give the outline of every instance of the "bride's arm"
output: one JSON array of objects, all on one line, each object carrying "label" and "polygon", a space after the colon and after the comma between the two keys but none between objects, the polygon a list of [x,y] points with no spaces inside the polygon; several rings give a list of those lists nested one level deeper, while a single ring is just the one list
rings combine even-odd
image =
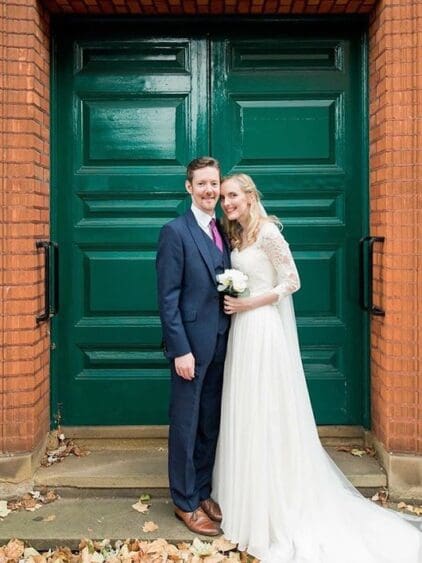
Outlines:
[{"label": "bride's arm", "polygon": [[253,297],[239,299],[226,296],[224,302],[225,313],[230,314],[246,311],[274,303],[300,289],[300,282],[297,270],[288,244],[275,224],[271,223],[266,223],[262,228],[260,235],[260,246],[271,262],[277,274],[277,284],[272,290],[265,294]]},{"label": "bride's arm", "polygon": [[270,260],[277,274],[277,284],[272,290],[278,297],[277,301],[297,291],[300,287],[300,279],[288,244],[275,224],[271,223],[267,223],[263,228],[260,240],[262,248]]}]

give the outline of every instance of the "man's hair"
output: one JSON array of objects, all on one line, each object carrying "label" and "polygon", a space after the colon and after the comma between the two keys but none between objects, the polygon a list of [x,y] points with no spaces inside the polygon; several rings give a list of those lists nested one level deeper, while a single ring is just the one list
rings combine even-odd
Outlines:
[{"label": "man's hair", "polygon": [[220,164],[215,158],[208,156],[203,156],[193,160],[188,164],[186,172],[187,176],[187,180],[192,184],[193,176],[195,171],[207,167],[212,167],[216,168],[219,172],[221,177]]}]

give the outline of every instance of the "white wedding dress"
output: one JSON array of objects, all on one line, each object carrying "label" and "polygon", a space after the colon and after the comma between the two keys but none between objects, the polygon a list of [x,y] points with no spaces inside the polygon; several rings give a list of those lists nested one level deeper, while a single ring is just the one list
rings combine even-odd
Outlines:
[{"label": "white wedding dress", "polygon": [[225,366],[221,426],[214,472],[212,497],[220,504],[223,514],[222,529],[226,538],[239,545],[239,549],[267,563],[422,563],[422,535],[416,518],[413,526],[397,513],[380,507],[363,497],[348,481],[326,453],[319,440],[306,385],[300,356],[291,294],[301,286],[288,245],[275,224],[266,221],[261,228],[257,241],[245,249],[232,251],[232,266],[248,275],[248,286],[252,296],[274,290],[279,296],[278,303],[233,315]]}]

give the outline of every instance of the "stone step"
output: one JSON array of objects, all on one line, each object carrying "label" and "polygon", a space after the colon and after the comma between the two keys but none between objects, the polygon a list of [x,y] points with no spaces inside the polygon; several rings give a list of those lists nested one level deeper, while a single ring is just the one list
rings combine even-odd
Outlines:
[{"label": "stone step", "polygon": [[[164,537],[169,543],[191,542],[196,537],[206,541],[210,539],[192,533],[174,516],[172,504],[168,499],[151,497],[151,506],[147,514],[140,514],[131,507],[139,498],[133,495],[132,497],[102,498],[93,497],[85,498],[61,498],[32,512],[25,511],[13,512],[0,522],[0,546],[5,544],[12,538],[18,538],[38,550],[46,550],[60,546],[67,546],[76,551],[82,538],[120,540],[131,538],[151,540]],[[152,521],[160,527],[154,532],[145,533],[141,530],[146,521]]]},{"label": "stone step", "polygon": [[[66,427],[61,428],[66,437],[75,441],[79,446],[91,450],[135,450],[145,446],[156,447],[167,447],[168,426],[160,426],[138,427],[136,426],[108,427]],[[352,445],[363,446],[366,439],[366,434],[362,426],[318,426],[318,432],[323,446]]]},{"label": "stone step", "polygon": [[[103,496],[117,495],[124,496],[145,492],[163,497],[168,497],[167,456],[167,447],[153,443],[136,449],[122,450],[96,450],[84,457],[69,456],[61,462],[48,467],[40,467],[35,474],[34,481],[36,487],[47,487],[56,489],[63,495],[68,497],[73,495],[84,496],[98,495]],[[387,485],[386,475],[377,460],[371,456],[356,457],[346,452],[340,452],[334,447],[326,447],[327,452],[354,485],[367,495]]]}]

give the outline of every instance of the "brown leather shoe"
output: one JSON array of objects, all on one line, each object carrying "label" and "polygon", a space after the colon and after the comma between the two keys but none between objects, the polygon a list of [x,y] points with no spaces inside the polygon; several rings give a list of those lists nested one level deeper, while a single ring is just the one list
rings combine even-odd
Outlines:
[{"label": "brown leather shoe", "polygon": [[191,531],[198,534],[210,536],[215,536],[220,535],[221,532],[219,526],[209,518],[205,512],[199,506],[194,512],[185,512],[175,506],[175,513],[176,517],[183,521],[187,528]]},{"label": "brown leather shoe", "polygon": [[204,511],[213,521],[217,522],[221,522],[222,520],[222,515],[220,507],[213,499],[209,498],[209,499],[203,501],[199,504]]}]

